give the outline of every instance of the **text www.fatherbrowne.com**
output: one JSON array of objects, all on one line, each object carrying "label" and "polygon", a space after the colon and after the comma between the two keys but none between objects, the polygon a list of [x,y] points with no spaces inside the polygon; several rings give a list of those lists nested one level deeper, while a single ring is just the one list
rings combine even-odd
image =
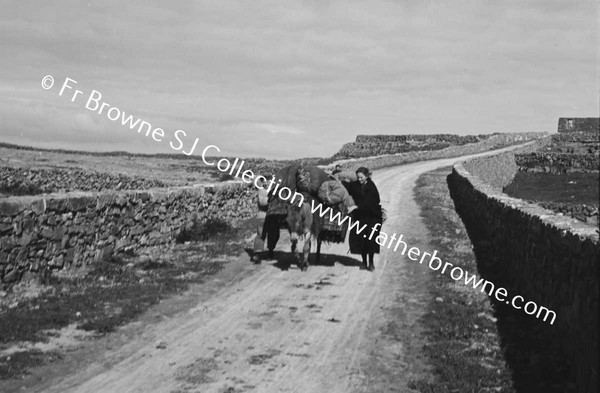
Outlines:
[{"label": "text www.fatherbrowne.com", "polygon": [[[381,230],[374,240],[380,245],[396,251],[402,246],[401,254],[416,262],[421,254],[419,264],[427,263],[430,269],[436,271],[441,269],[441,274],[448,273],[453,280],[458,281],[463,279],[466,286],[472,285],[473,289],[480,288],[481,292],[487,292],[488,296],[493,296],[499,301],[510,305],[516,309],[523,310],[527,315],[531,315],[546,322],[550,318],[549,324],[554,324],[556,313],[543,306],[539,306],[533,301],[526,302],[522,296],[518,295],[509,297],[507,289],[500,287],[496,288],[493,283],[482,278],[478,280],[476,275],[468,273],[460,267],[448,262],[443,262],[437,255],[437,249],[433,253],[423,252],[417,247],[410,247],[403,239],[402,233],[398,238],[396,232],[389,235]],[[354,230],[358,235],[363,234],[364,238],[372,239],[381,224],[377,224],[369,230],[366,224],[360,226],[360,222],[354,221],[347,215],[343,216],[339,211],[334,214],[332,209],[323,205],[312,200],[311,205],[312,213],[317,213],[321,217],[328,216],[329,220],[341,226],[347,221],[349,230]]]}]

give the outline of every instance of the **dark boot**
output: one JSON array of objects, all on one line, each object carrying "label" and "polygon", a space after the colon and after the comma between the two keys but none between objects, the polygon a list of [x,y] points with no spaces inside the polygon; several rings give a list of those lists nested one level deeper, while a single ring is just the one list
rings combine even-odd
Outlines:
[{"label": "dark boot", "polygon": [[373,253],[369,253],[369,265],[368,270],[370,271],[374,271],[375,267],[374,266],[374,255]]}]

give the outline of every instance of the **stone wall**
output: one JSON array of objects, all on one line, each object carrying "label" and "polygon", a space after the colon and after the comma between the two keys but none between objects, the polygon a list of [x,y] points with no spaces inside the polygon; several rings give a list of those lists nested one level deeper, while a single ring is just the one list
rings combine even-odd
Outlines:
[{"label": "stone wall", "polygon": [[464,136],[453,134],[404,134],[400,135],[357,135],[356,142],[365,143],[377,143],[381,144],[391,142],[407,143],[411,141],[420,142],[447,142],[457,144],[474,143],[480,140],[489,138],[493,134],[471,135],[464,135]]},{"label": "stone wall", "polygon": [[28,196],[0,199],[0,283],[5,285],[18,280],[25,271],[38,271],[46,267],[60,268],[72,265],[79,266],[106,258],[117,252],[135,251],[140,247],[151,245],[172,244],[182,230],[197,217],[200,221],[218,217],[234,224],[236,220],[250,217],[255,211],[255,191],[250,184],[230,183],[216,186],[110,192],[56,194],[40,197]]},{"label": "stone wall", "polygon": [[559,213],[576,219],[580,221],[585,222],[591,225],[598,226],[599,220],[599,210],[598,206],[582,204],[559,203],[553,202],[538,202],[539,205],[556,213]]},{"label": "stone wall", "polygon": [[[425,151],[416,151],[391,155],[338,161],[344,170],[348,170],[353,171],[362,166],[364,166],[372,170],[397,165],[401,165],[419,161],[455,157],[487,151],[504,147],[517,143],[522,143],[534,140],[539,140],[538,144],[530,150],[535,150],[542,144],[546,143],[545,138],[541,139],[547,133],[540,133],[533,132],[529,133],[495,134],[477,143],[467,144],[459,146],[452,146],[441,150]],[[335,163],[328,166],[329,170],[334,167]]]},{"label": "stone wall", "polygon": [[590,154],[577,154],[549,152],[534,152],[530,153],[517,155],[515,158],[520,171],[531,172],[569,173],[574,172],[579,172],[594,173],[599,171],[600,165],[600,157]]},{"label": "stone wall", "polygon": [[[598,233],[595,228],[567,217],[557,215],[537,205],[506,196],[499,189],[511,174],[501,175],[504,166],[495,164],[506,162],[510,156],[490,158],[490,165],[481,165],[484,159],[456,164],[448,178],[449,189],[457,210],[463,221],[473,244],[480,272],[483,277],[508,290],[510,294],[517,294],[555,311],[557,315],[555,323],[551,326],[541,320],[535,320],[533,316],[523,315],[541,331],[544,345],[557,351],[558,355],[569,367],[567,372],[581,392],[597,391],[598,353],[598,318],[599,296],[598,287],[600,247]],[[542,359],[534,356],[528,360],[531,367]],[[514,167],[507,163],[509,171],[515,171]],[[502,273],[494,275],[489,272],[494,270]],[[513,313],[523,313],[523,310],[513,310]],[[501,325],[503,316],[498,318]]]},{"label": "stone wall", "polygon": [[482,136],[468,135],[462,136],[451,134],[433,134],[429,135],[417,134],[406,134],[404,135],[358,135],[355,142],[344,144],[340,151],[333,156],[334,159],[338,159],[353,158],[375,156],[385,154],[394,154],[418,150],[423,151],[443,149],[452,146],[463,145],[470,143],[475,143],[488,138],[492,135],[480,135]]},{"label": "stone wall", "polygon": [[572,142],[597,144],[600,143],[600,136],[597,132],[575,131],[573,132],[564,132],[557,134],[552,135],[553,141],[558,142]]},{"label": "stone wall", "polygon": [[162,187],[166,185],[156,180],[149,180],[137,177],[132,177],[120,174],[101,173],[75,168],[51,168],[53,169],[0,167],[0,194],[13,195],[35,195],[45,193],[61,192],[82,191],[127,190],[137,190]]},{"label": "stone wall", "polygon": [[580,131],[589,132],[597,134],[600,134],[600,118],[560,118],[558,124],[558,132],[571,132]]},{"label": "stone wall", "polygon": [[468,161],[463,164],[467,171],[474,173],[484,173],[486,184],[500,191],[511,182],[517,172],[518,168],[515,162],[515,152],[508,152],[486,157],[475,158]]},{"label": "stone wall", "polygon": [[565,132],[551,135],[549,142],[544,148],[532,153],[517,155],[516,160],[520,170],[530,172],[570,173],[571,172],[588,172],[598,173],[600,166],[600,141],[599,134],[583,131],[577,132]]}]

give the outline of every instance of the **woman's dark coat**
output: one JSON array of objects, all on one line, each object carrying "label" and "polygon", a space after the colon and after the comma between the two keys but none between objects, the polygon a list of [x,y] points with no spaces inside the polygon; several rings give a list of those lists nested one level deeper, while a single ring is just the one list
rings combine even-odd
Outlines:
[{"label": "woman's dark coat", "polygon": [[358,208],[351,213],[352,222],[359,221],[358,229],[362,228],[363,224],[368,226],[358,235],[355,229],[350,230],[349,237],[350,252],[354,254],[373,253],[379,253],[380,249],[380,245],[375,241],[380,231],[380,225],[369,240],[374,225],[382,223],[382,212],[380,202],[380,197],[377,188],[369,177],[365,184],[361,185],[358,181],[343,183],[354,200]]}]

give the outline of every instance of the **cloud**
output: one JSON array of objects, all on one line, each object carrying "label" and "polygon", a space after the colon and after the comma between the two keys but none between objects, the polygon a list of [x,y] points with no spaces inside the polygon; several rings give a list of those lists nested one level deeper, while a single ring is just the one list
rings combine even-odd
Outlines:
[{"label": "cloud", "polygon": [[[44,92],[39,85],[41,77],[52,73],[57,81],[69,75],[86,95],[93,89],[101,91],[106,102],[166,129],[184,129],[208,142],[217,141],[238,154],[308,155],[331,154],[358,133],[456,132],[463,133],[555,129],[558,116],[598,116],[598,3],[590,0],[572,4],[557,0],[413,2],[397,1],[284,1],[258,0],[254,2],[198,0],[193,2],[131,1],[65,1],[60,3],[11,1],[3,7],[0,24],[4,62],[0,70],[1,108],[0,137],[25,138],[41,143],[75,143],[82,149],[113,145],[119,150],[169,150],[168,146],[137,141],[137,135],[125,132],[117,125],[58,95],[56,88]],[[257,141],[245,135],[267,137]]]},{"label": "cloud", "polygon": [[265,130],[273,134],[283,134],[298,135],[302,135],[306,133],[299,129],[292,127],[284,125],[271,124],[267,123],[254,123],[254,126],[260,129]]},{"label": "cloud", "polygon": [[83,132],[93,132],[97,133],[103,131],[103,127],[99,123],[99,118],[93,119],[86,113],[83,113],[75,115],[73,123],[73,127],[76,131]]}]

